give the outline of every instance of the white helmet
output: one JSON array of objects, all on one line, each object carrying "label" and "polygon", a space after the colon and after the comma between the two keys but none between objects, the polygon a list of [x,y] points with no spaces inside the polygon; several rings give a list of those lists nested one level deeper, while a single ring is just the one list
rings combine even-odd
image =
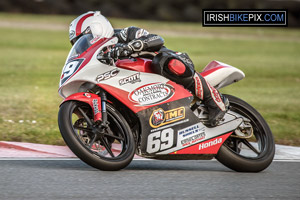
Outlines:
[{"label": "white helmet", "polygon": [[94,39],[95,37],[102,38],[109,38],[113,36],[114,32],[114,30],[112,26],[108,20],[102,15],[101,15],[100,11],[91,11],[81,15],[72,21],[69,28],[69,38],[72,45],[85,33],[89,33],[91,30],[91,34],[92,32]]}]

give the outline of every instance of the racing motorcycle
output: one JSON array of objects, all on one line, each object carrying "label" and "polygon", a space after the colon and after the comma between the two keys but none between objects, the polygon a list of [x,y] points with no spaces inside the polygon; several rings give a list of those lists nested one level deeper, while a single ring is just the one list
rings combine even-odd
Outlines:
[{"label": "racing motorcycle", "polygon": [[[234,96],[226,95],[230,103],[228,110],[224,118],[217,126],[212,127],[207,124],[208,115],[207,109],[203,103],[182,86],[164,77],[153,72],[151,66],[151,59],[136,57],[130,57],[119,60],[112,64],[107,64],[98,60],[97,55],[104,50],[117,43],[117,38],[93,38],[91,34],[85,34],[73,46],[68,56],[60,78],[59,93],[64,99],[60,106],[58,121],[60,132],[65,142],[77,157],[89,165],[101,170],[119,170],[126,167],[133,159],[135,154],[144,158],[174,160],[203,159],[207,160],[215,158],[220,162],[231,169],[240,172],[258,172],[263,170],[271,164],[275,151],[274,140],[269,126],[260,114],[246,102]],[[235,67],[216,61],[211,61],[200,74],[213,86],[218,89],[227,86],[244,78],[244,73]]]}]

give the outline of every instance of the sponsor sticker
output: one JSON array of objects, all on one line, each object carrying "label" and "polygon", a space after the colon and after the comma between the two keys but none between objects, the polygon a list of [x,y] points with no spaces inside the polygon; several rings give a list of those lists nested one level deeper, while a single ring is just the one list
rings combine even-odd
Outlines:
[{"label": "sponsor sticker", "polygon": [[152,84],[145,85],[138,88],[132,91],[128,96],[129,100],[141,106],[154,105],[165,101],[171,98],[174,94],[174,88],[170,85],[163,83],[150,83]]},{"label": "sponsor sticker", "polygon": [[97,37],[93,38],[90,42],[90,44],[94,44],[102,38],[100,37]]},{"label": "sponsor sticker", "polygon": [[93,101],[94,114],[97,115],[95,114],[99,113],[98,104],[98,100],[97,99],[93,99],[92,103]]},{"label": "sponsor sticker", "polygon": [[185,118],[185,109],[184,107],[181,107],[166,111],[165,111],[161,108],[154,110],[150,117],[149,122],[150,126],[153,128],[157,128],[164,125],[178,121]]},{"label": "sponsor sticker", "polygon": [[179,150],[172,153],[173,154],[217,154],[220,148],[223,143],[232,133],[232,132],[225,134],[218,137],[207,140],[199,143],[194,142],[194,144],[189,145]]},{"label": "sponsor sticker", "polygon": [[115,69],[108,71],[104,73],[100,74],[96,77],[96,81],[99,82],[109,79],[116,76],[119,72],[120,70],[116,68]]},{"label": "sponsor sticker", "polygon": [[150,124],[153,128],[153,126],[158,126],[163,123],[164,119],[165,121],[165,117],[164,110],[160,108],[157,110],[153,111],[153,112],[150,118]]},{"label": "sponsor sticker", "polygon": [[209,147],[214,146],[218,144],[222,143],[222,137],[218,137],[220,138],[216,138],[215,140],[212,140],[208,142],[206,142],[199,144],[199,150],[205,149]]},{"label": "sponsor sticker", "polygon": [[126,84],[129,83],[133,84],[137,82],[141,82],[140,75],[140,73],[137,73],[132,75],[119,80],[119,85],[121,86]]},{"label": "sponsor sticker", "polygon": [[84,93],[84,96],[88,98],[91,98],[91,94],[89,93]]},{"label": "sponsor sticker", "polygon": [[206,134],[205,133],[205,127],[201,127],[201,129],[199,124],[196,124],[185,128],[178,131],[178,144],[182,146],[188,146],[197,143],[197,142],[202,140],[205,139]]}]

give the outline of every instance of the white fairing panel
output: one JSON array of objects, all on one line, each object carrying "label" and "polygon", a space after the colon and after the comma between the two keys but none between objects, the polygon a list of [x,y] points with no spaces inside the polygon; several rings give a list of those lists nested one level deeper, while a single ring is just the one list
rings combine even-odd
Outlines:
[{"label": "white fairing panel", "polygon": [[[99,62],[89,66],[82,69],[79,74],[75,74],[68,82],[68,83],[61,88],[61,93],[64,98],[74,93],[78,92],[79,87],[86,82],[90,82],[96,84],[106,84],[123,90],[127,92],[130,92],[139,87],[145,85],[156,82],[163,83],[167,83],[169,80],[159,75],[128,70],[116,67],[117,66],[108,66]],[[126,81],[128,77],[135,77],[131,79],[136,83],[132,85],[130,81]],[[118,78],[111,78],[116,76]]]},{"label": "white fairing panel", "polygon": [[[123,90],[127,92],[130,92],[139,87],[152,83],[166,83],[170,80],[156,74],[146,73],[119,68],[115,66],[110,66],[102,63],[98,61],[96,57],[100,51],[103,47],[111,45],[117,42],[117,40],[112,39],[105,44],[94,53],[93,56],[87,65],[72,77],[71,76],[73,72],[68,69],[70,65],[67,61],[62,73],[71,77],[66,81],[64,83],[60,82],[60,87],[59,92],[61,96],[65,98],[74,93],[78,92],[79,87],[84,83],[88,82],[96,84],[106,84]],[[73,62],[78,62],[77,60]]]},{"label": "white fairing panel", "polygon": [[[212,61],[207,65],[203,71],[205,79],[213,86],[217,88],[218,89],[226,86],[243,79],[245,75],[242,71],[230,65],[217,61]],[[207,73],[211,70],[213,72],[209,73]],[[219,69],[215,70],[213,70],[217,68]]]}]

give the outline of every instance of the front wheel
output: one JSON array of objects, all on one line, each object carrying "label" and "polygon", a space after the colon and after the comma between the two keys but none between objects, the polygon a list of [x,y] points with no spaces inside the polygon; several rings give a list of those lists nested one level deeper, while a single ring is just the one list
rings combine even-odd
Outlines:
[{"label": "front wheel", "polygon": [[127,166],[132,161],[135,150],[135,144],[133,135],[126,121],[118,111],[114,109],[112,105],[107,104],[107,114],[108,126],[103,128],[102,126],[93,122],[93,112],[90,106],[81,102],[73,101],[67,101],[61,105],[58,116],[59,129],[64,140],[73,153],[83,161],[91,166],[101,170],[107,170],[111,171],[115,170],[119,170]]},{"label": "front wheel", "polygon": [[228,95],[223,95],[227,97],[230,103],[230,107],[229,111],[231,111],[245,118],[243,124],[236,130],[233,133],[224,143],[221,147],[216,157],[217,160],[229,168],[239,172],[259,172],[263,170],[268,167],[271,163],[273,159],[275,152],[275,145],[272,133],[268,125],[261,115],[257,112],[254,108],[244,101],[236,97]]}]

